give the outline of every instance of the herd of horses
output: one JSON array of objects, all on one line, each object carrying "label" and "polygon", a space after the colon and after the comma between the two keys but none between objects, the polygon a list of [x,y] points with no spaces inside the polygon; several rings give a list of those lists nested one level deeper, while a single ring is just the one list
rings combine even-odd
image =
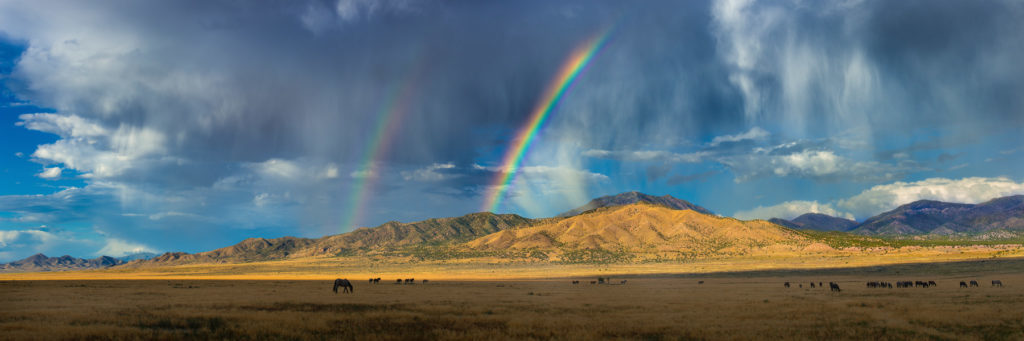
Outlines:
[{"label": "herd of horses", "polygon": [[[937,283],[934,281],[897,281],[895,285],[896,288],[925,288],[936,287]],[[895,286],[890,282],[873,281],[865,283],[867,288],[887,288],[891,289]],[[979,287],[979,284],[975,279],[968,282],[960,281],[960,288]],[[830,291],[841,292],[841,290],[837,284],[831,281],[829,284]],[[999,280],[991,280],[991,287],[1002,287],[1003,283]],[[790,282],[784,282],[783,286],[786,288],[790,288],[792,286]],[[809,283],[810,288],[816,288],[814,281]],[[817,282],[817,287],[823,288],[822,282]],[[803,289],[803,283],[798,283],[799,287]]]},{"label": "herd of horses", "polygon": [[[936,281],[896,281],[895,288],[928,288],[937,286]],[[338,287],[343,288],[343,293],[354,293],[354,288],[350,281],[346,279],[337,278],[334,282],[333,292],[338,293]],[[892,288],[895,286],[890,282],[874,281],[865,283],[867,288]],[[588,282],[593,285],[602,284],[615,285],[610,278],[598,277],[597,280]],[[959,281],[960,288],[979,287],[979,283],[975,280],[968,281]],[[416,284],[414,277],[405,279],[397,279],[394,284]],[[839,285],[834,282],[829,282],[829,288],[831,292],[841,292]],[[991,287],[1003,287],[1001,280],[991,280]],[[818,282],[816,287],[815,282],[810,282],[808,287],[813,288],[819,287],[824,288],[823,282]],[[380,284],[381,277],[368,279],[370,284]],[[793,285],[788,281],[783,284],[785,288],[789,288]],[[582,282],[579,280],[572,280],[571,283],[576,286]],[[621,280],[617,285],[625,285],[628,280]],[[421,283],[428,284],[429,280],[423,279]],[[798,283],[799,288],[803,288],[803,283]],[[699,281],[698,284],[703,284],[705,281]]]},{"label": "herd of horses", "polygon": [[[338,287],[343,288],[343,293],[353,293],[354,291],[353,286],[349,280],[345,279],[337,278],[334,282],[333,292],[338,293]],[[413,278],[409,278],[405,279],[397,279],[395,284],[416,284],[415,279]],[[382,278],[369,278],[369,284],[379,284]],[[428,284],[430,280],[424,279],[420,282],[423,284]]]},{"label": "herd of horses", "polygon": [[[829,282],[829,285],[830,291],[835,292],[841,292],[841,289],[837,283],[833,282]],[[822,282],[817,282],[817,286],[816,287],[815,282],[810,282],[809,284],[810,288],[814,288],[819,287],[824,288],[824,286]],[[784,287],[786,288],[790,288],[791,286],[790,282],[784,282]],[[803,284],[802,283],[798,283],[799,288],[803,288]]]},{"label": "herd of horses", "polygon": [[[589,283],[593,285],[600,284],[616,285],[615,283],[612,282],[611,278],[598,277],[598,279],[594,281],[590,281]],[[579,280],[574,280],[570,282],[574,285],[578,285],[582,282]],[[625,285],[627,282],[627,280],[621,280],[617,285],[621,285]]]}]

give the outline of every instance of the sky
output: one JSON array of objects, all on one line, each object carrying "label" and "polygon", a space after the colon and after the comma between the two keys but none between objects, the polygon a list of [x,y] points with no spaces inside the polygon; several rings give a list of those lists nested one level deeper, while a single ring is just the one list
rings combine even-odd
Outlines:
[{"label": "sky", "polygon": [[167,1],[0,1],[0,263],[39,253],[85,257],[171,251],[201,252],[253,237],[320,237],[395,220],[405,222],[485,211],[547,218],[604,195],[635,191],[686,199],[720,215],[748,219],[795,216],[812,211],[860,220],[918,199],[976,203],[1024,191],[1024,39],[1024,4],[1018,1],[870,0],[825,1],[433,1],[425,0]]}]

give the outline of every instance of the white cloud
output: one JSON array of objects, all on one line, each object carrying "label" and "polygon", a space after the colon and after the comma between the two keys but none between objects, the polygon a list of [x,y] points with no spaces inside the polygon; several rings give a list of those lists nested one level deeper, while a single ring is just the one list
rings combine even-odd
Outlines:
[{"label": "white cloud", "polygon": [[450,178],[456,175],[439,172],[441,170],[450,169],[454,169],[455,165],[452,163],[435,163],[429,166],[411,171],[406,171],[400,172],[404,180],[411,181],[438,181]]},{"label": "white cloud", "polygon": [[132,254],[147,252],[155,253],[158,252],[154,249],[145,245],[114,238],[107,238],[106,243],[101,249],[94,254],[96,256],[105,256],[119,257]]},{"label": "white cloud", "polygon": [[61,164],[68,168],[77,170],[87,177],[107,178],[119,175],[127,170],[147,163],[158,162],[164,157],[166,140],[164,134],[149,128],[135,127],[123,124],[115,129],[109,129],[92,120],[73,115],[65,115],[40,113],[19,115],[20,120],[17,124],[33,130],[56,134],[63,138],[53,143],[38,146],[32,157],[43,162]]},{"label": "white cloud", "polygon": [[823,180],[841,178],[857,181],[881,181],[892,180],[907,172],[907,167],[885,164],[873,161],[855,161],[837,154],[833,150],[817,149],[806,149],[790,152],[779,152],[794,146],[789,144],[770,148],[757,148],[749,154],[741,154],[721,157],[716,160],[728,167],[737,175],[735,181],[740,182],[769,175],[781,177],[791,176]]},{"label": "white cloud", "polygon": [[46,179],[55,179],[61,177],[62,169],[59,167],[49,167],[44,169],[41,173],[37,174],[38,177]]},{"label": "white cloud", "polygon": [[22,245],[33,245],[35,249],[44,249],[46,246],[59,238],[50,232],[38,230],[15,230],[11,231],[0,231],[0,247],[6,248],[10,247],[14,247]]},{"label": "white cloud", "polygon": [[891,184],[875,186],[847,199],[839,200],[836,206],[842,209],[850,211],[859,217],[868,217],[917,200],[934,200],[961,203],[980,203],[994,198],[1012,195],[1024,194],[1024,183],[1017,182],[1005,177],[988,178],[980,177],[969,177],[960,179],[932,178],[915,182],[896,182]]},{"label": "white cloud", "polygon": [[195,214],[173,211],[169,211],[167,212],[161,212],[149,215],[148,218],[151,220],[159,220],[164,219],[170,217],[182,217],[199,218],[203,218]]},{"label": "white cloud", "polygon": [[757,219],[766,219],[775,218],[792,219],[806,213],[817,213],[854,220],[854,215],[850,213],[838,211],[831,204],[825,203],[820,203],[816,201],[788,201],[780,204],[765,207],[759,206],[751,210],[739,211],[733,214],[733,217],[744,220]]},{"label": "white cloud", "polygon": [[748,131],[740,134],[732,135],[725,135],[714,137],[709,145],[712,146],[716,146],[722,143],[729,142],[737,142],[749,140],[758,140],[770,136],[769,132],[759,127],[753,127]]},{"label": "white cloud", "polygon": [[327,179],[331,179],[338,178],[339,176],[339,169],[336,164],[331,163],[326,166],[326,167],[324,171],[323,178]]},{"label": "white cloud", "polygon": [[656,161],[669,162],[696,163],[704,161],[705,157],[712,155],[707,152],[677,153],[662,151],[645,150],[629,151],[613,151],[597,149],[588,149],[581,154],[586,157],[605,159],[611,159],[625,161]]}]

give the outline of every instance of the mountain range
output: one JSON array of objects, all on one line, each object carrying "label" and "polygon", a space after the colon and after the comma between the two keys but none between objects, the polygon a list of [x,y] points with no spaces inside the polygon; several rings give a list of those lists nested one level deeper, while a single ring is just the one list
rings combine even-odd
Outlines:
[{"label": "mountain range", "polygon": [[825,231],[840,231],[863,235],[884,236],[905,236],[928,235],[948,236],[953,235],[978,235],[988,233],[1013,232],[1024,232],[1024,194],[993,199],[979,204],[952,203],[930,200],[921,200],[909,203],[867,219],[860,223],[851,220],[815,213],[804,214],[792,220],[773,218],[771,222],[792,228]]},{"label": "mountain range", "polygon": [[101,256],[93,259],[88,259],[78,258],[67,255],[59,257],[48,257],[41,253],[30,256],[24,259],[7,263],[0,263],[0,272],[28,272],[51,271],[81,270],[103,268],[124,264],[136,260],[145,260],[157,256],[157,254],[148,252],[139,252],[120,257]]},{"label": "mountain range", "polygon": [[799,230],[839,231],[844,238],[882,237],[935,234],[942,235],[965,235],[1000,232],[1011,233],[1024,232],[1024,196],[1006,197],[975,205],[922,200],[901,206],[858,223],[851,220],[813,213],[805,214],[791,220],[778,219],[745,221],[714,215],[711,211],[686,201],[669,196],[652,196],[635,191],[595,199],[585,205],[551,218],[531,219],[512,214],[474,213],[458,217],[430,219],[411,223],[389,222],[373,228],[360,228],[350,232],[317,238],[284,237],[275,239],[251,238],[231,246],[199,253],[169,252],[151,258],[147,255],[118,259],[106,256],[88,260],[67,256],[50,258],[40,254],[18,261],[0,265],[0,271],[53,271],[111,267],[140,267],[208,263],[235,263],[311,257],[329,257],[363,255],[457,254],[503,256],[528,253],[534,258],[551,261],[573,261],[603,259],[685,259],[745,254],[762,250],[820,250],[828,248],[828,241],[817,235]]}]

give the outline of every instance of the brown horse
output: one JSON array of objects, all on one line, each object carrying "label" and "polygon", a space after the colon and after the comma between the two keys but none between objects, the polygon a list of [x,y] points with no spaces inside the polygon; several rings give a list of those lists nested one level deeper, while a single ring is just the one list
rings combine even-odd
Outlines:
[{"label": "brown horse", "polygon": [[341,279],[339,278],[334,281],[333,291],[338,294],[338,288],[341,287],[343,288],[343,293],[354,293],[354,289],[352,284],[346,279]]}]

